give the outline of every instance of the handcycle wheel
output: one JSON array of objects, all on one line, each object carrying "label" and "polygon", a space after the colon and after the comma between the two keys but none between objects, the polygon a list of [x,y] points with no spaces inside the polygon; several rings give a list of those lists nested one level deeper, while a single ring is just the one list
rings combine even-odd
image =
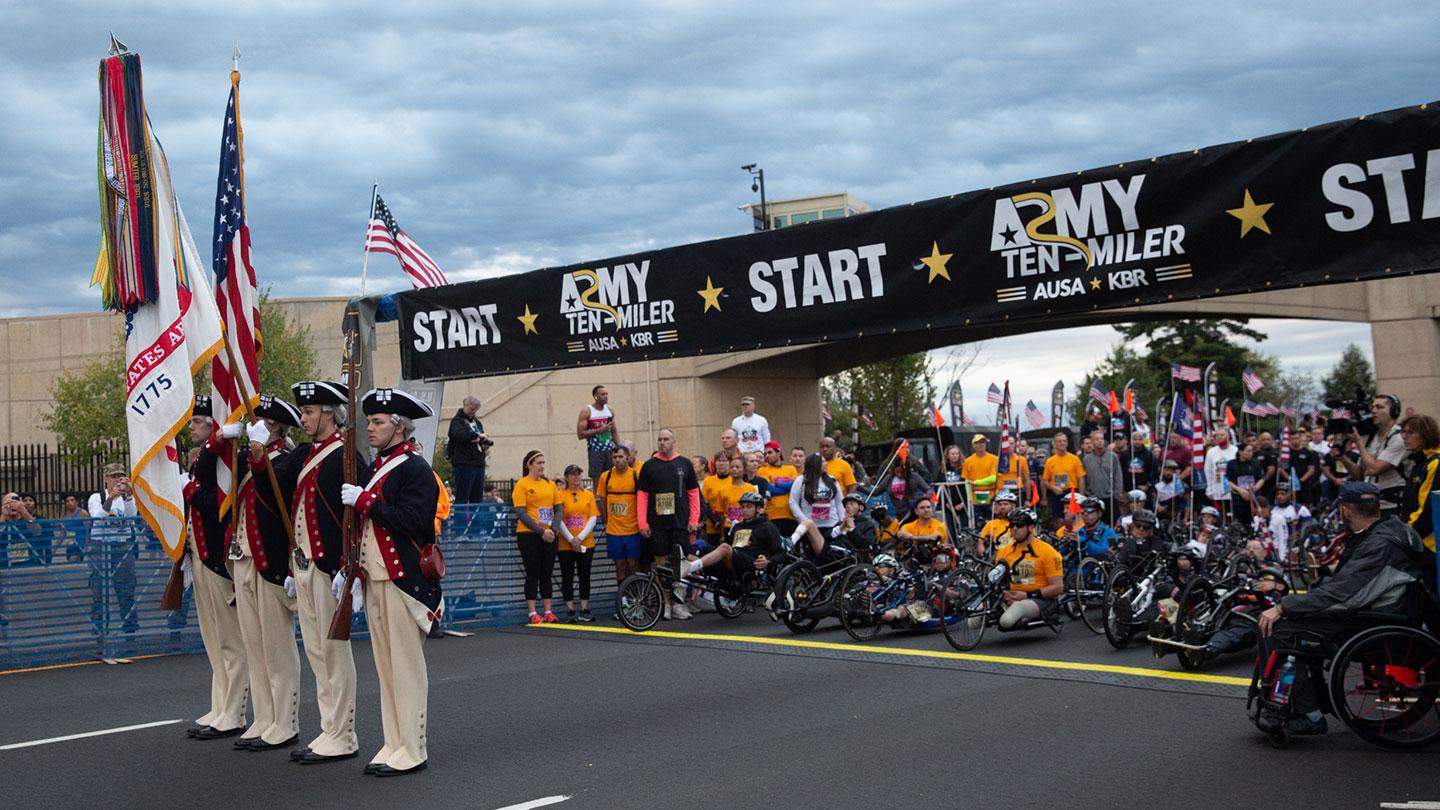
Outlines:
[{"label": "handcycle wheel", "polygon": [[1080,563],[1075,573],[1072,592],[1082,620],[1092,633],[1100,635],[1105,632],[1104,622],[1105,610],[1104,592],[1106,577],[1104,564],[1096,557],[1085,557]]},{"label": "handcycle wheel", "polygon": [[[744,614],[750,607],[752,597],[749,592],[743,592],[738,596],[732,595],[724,585],[713,590],[711,596],[717,613],[724,619],[734,619]],[[743,585],[734,585],[735,588],[743,588]]]},{"label": "handcycle wheel", "polygon": [[1335,655],[1328,674],[1330,698],[1336,714],[1350,729],[1367,742],[1382,748],[1398,750],[1421,748],[1440,740],[1440,643],[1435,637],[1417,629],[1401,626],[1383,626],[1365,630],[1348,640]]},{"label": "handcycle wheel", "polygon": [[[1194,644],[1204,629],[1201,624],[1214,619],[1211,614],[1218,604],[1212,584],[1205,577],[1194,577],[1187,583],[1180,596],[1176,613],[1173,637],[1180,642]],[[1178,648],[1178,660],[1184,669],[1191,671],[1199,670],[1204,664],[1204,651]]]},{"label": "handcycle wheel", "polygon": [[866,642],[874,639],[880,633],[881,623],[876,613],[872,595],[883,587],[883,582],[874,567],[869,565],[859,565],[846,574],[842,582],[837,603],[839,618],[846,632],[857,641]]},{"label": "handcycle wheel", "polygon": [[620,584],[616,596],[617,613],[621,622],[626,628],[636,632],[642,632],[653,628],[660,619],[664,604],[659,577],[652,574],[638,573],[629,576]]},{"label": "handcycle wheel", "polygon": [[803,634],[812,631],[820,621],[819,617],[808,617],[805,609],[813,607],[817,587],[821,579],[820,568],[810,560],[800,560],[786,567],[779,576],[775,589],[777,603],[782,621],[792,633]]},{"label": "handcycle wheel", "polygon": [[970,651],[980,643],[985,631],[990,610],[989,600],[983,598],[981,582],[974,573],[960,568],[943,582],[941,601],[942,627],[946,640],[958,651]]},{"label": "handcycle wheel", "polygon": [[1133,576],[1128,568],[1119,564],[1111,574],[1105,585],[1104,596],[1104,632],[1108,642],[1117,650],[1127,648],[1131,637],[1131,630],[1128,621],[1122,621],[1117,609],[1122,601],[1131,599],[1129,592],[1133,584]]}]

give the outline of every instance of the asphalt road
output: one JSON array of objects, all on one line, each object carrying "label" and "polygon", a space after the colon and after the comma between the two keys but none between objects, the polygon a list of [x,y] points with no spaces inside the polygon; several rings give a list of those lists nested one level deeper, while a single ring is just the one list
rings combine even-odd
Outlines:
[{"label": "asphalt road", "polygon": [[[955,654],[940,635],[884,634],[871,645],[857,646],[831,621],[798,638],[756,613],[730,622],[706,613],[691,622],[661,624],[661,633],[636,635],[607,626],[485,629],[470,637],[426,642],[430,674],[430,769],[390,781],[360,776],[362,763],[380,744],[377,687],[367,642],[356,641],[361,759],[301,768],[280,752],[233,752],[228,741],[196,742],[182,736],[208,694],[207,661],[198,655],[0,675],[0,754],[10,806],[104,805],[119,807],[262,803],[271,807],[378,807],[419,802],[439,807],[498,808],[569,795],[557,808],[712,807],[951,807],[974,803],[1015,808],[1180,806],[1379,807],[1380,803],[1440,799],[1439,751],[1400,755],[1371,748],[1336,724],[1324,738],[1299,740],[1287,751],[1272,750],[1243,716],[1245,657],[1225,662],[1198,681],[1181,676],[1173,657],[1157,662],[1145,646],[1118,652],[1074,622],[1058,637],[1042,632],[990,636],[972,655]],[[15,743],[183,718],[181,723],[5,750]],[[302,739],[316,732],[312,695],[302,703]]]}]

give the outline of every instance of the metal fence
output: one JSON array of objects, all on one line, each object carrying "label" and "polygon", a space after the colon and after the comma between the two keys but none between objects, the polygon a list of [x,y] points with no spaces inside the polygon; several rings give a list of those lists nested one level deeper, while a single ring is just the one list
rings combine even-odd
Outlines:
[{"label": "metal fence", "polygon": [[128,454],[124,443],[103,445],[87,450],[55,450],[42,444],[0,446],[0,491],[34,494],[41,511],[57,515],[66,495],[76,495],[82,507],[88,494],[101,490],[103,483],[102,468],[110,461],[125,463]]},{"label": "metal fence", "polygon": [[[203,650],[189,589],[179,611],[164,611],[158,606],[173,566],[144,521],[138,519],[54,520],[0,523],[0,670],[92,659],[115,659],[167,653],[191,653]],[[524,621],[523,572],[514,539],[514,519],[508,504],[482,503],[456,505],[439,538],[447,563],[447,575],[442,584],[445,602],[443,629],[501,625]],[[597,533],[591,576],[591,611],[612,611],[615,590],[614,567],[606,554],[603,527]],[[561,604],[558,564],[553,575],[557,612]],[[355,634],[365,635],[364,612],[356,615]]]}]

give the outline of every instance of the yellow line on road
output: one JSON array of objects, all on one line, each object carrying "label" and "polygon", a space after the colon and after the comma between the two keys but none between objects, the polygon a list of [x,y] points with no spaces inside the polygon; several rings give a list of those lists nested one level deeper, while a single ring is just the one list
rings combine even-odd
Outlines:
[{"label": "yellow line on road", "polygon": [[763,638],[739,635],[690,633],[654,630],[638,633],[622,628],[555,624],[542,624],[532,626],[543,629],[622,635],[636,637],[654,637],[692,640],[737,642],[769,646],[883,654],[922,658],[979,662],[1048,669],[1119,674],[1166,680],[1246,686],[1251,682],[1248,678],[1105,664],[943,651],[922,650],[910,648],[838,643],[798,639]]},{"label": "yellow line on road", "polygon": [[[35,672],[82,667],[91,666],[108,663],[106,660],[88,660],[5,670],[0,670],[0,676],[4,676]],[[138,656],[123,656],[124,662],[132,662],[170,656],[170,652]]]}]

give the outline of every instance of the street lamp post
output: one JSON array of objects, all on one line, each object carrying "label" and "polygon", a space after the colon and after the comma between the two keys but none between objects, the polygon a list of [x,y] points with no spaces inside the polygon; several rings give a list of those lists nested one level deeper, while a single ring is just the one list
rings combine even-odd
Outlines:
[{"label": "street lamp post", "polygon": [[757,164],[747,164],[740,167],[752,176],[752,192],[758,191],[761,197],[760,208],[760,216],[756,230],[770,230],[771,224],[768,215],[768,209],[766,199],[764,172],[763,168],[757,168]]}]

